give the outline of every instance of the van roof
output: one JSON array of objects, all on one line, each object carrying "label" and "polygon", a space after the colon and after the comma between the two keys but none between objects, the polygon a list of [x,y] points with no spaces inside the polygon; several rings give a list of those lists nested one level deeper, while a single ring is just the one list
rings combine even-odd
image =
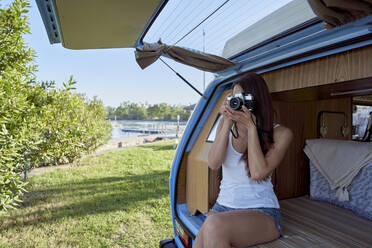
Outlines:
[{"label": "van roof", "polygon": [[247,28],[228,40],[225,44],[222,54],[223,57],[228,58],[241,52],[255,45],[289,29],[317,17],[316,16],[307,1],[301,0],[294,0],[285,5]]}]

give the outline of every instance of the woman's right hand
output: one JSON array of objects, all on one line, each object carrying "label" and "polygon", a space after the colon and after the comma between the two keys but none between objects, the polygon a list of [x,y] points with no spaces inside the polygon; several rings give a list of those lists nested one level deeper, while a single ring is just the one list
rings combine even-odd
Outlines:
[{"label": "woman's right hand", "polygon": [[223,103],[220,108],[219,113],[224,116],[223,117],[224,119],[227,123],[232,125],[233,122],[231,118],[229,117],[228,112],[231,111],[229,105],[229,100],[228,102],[227,98],[232,95],[230,93],[225,99]]}]

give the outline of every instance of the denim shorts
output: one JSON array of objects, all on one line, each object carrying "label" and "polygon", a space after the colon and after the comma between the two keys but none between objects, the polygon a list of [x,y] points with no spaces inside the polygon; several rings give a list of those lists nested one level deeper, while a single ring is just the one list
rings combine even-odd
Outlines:
[{"label": "denim shorts", "polygon": [[[257,210],[264,213],[273,219],[276,225],[276,226],[280,232],[280,237],[283,237],[282,222],[281,218],[280,209],[278,208],[269,208],[265,207],[253,208],[233,208],[221,205],[220,204],[216,202],[212,208],[208,211],[221,212],[223,212],[235,210]],[[206,214],[209,212],[205,213]]]}]

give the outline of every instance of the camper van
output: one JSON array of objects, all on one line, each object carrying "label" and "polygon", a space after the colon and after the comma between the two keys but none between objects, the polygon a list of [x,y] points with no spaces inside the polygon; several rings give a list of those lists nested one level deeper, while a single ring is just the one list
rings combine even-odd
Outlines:
[{"label": "camper van", "polygon": [[[219,110],[221,105],[231,91],[234,81],[249,72],[260,74],[269,86],[275,112],[275,122],[289,128],[293,132],[294,137],[284,158],[272,174],[271,181],[280,205],[284,235],[275,241],[253,247],[372,247],[372,145],[371,141],[372,107],[372,12],[358,10],[351,13],[360,13],[355,19],[345,18],[344,23],[324,19],[328,17],[314,7],[320,1],[292,0],[226,40],[220,57],[235,62],[232,66],[216,71],[214,79],[203,92],[191,116],[175,153],[169,178],[170,203],[174,236],[160,242],[160,247],[192,248],[195,239],[206,218],[206,214],[216,202],[223,176],[222,169],[213,170],[208,167],[208,153],[213,144],[220,117]],[[123,47],[142,47],[144,37],[158,17],[171,1],[162,0],[134,1],[90,1],[90,8],[85,8],[86,1],[64,0],[36,0],[51,43],[60,43],[68,49],[89,49]],[[326,174],[340,169],[334,167],[326,172],[319,170],[318,163],[327,163],[346,168],[346,177],[351,180],[342,188],[329,184],[333,175]],[[352,6],[366,6],[370,1],[354,0]],[[126,24],[134,24],[122,33],[111,31],[128,28]],[[341,7],[331,7],[329,12],[340,11]],[[112,18],[105,18],[109,13]]]}]

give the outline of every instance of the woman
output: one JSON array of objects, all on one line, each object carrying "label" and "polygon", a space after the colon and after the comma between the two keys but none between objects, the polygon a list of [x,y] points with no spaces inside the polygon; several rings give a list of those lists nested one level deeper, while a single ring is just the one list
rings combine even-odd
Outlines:
[{"label": "woman", "polygon": [[240,110],[231,110],[227,99],[220,108],[221,120],[218,126],[215,140],[208,156],[208,166],[216,171],[222,164],[223,176],[217,201],[209,213],[197,236],[193,248],[216,248],[245,247],[274,240],[281,236],[282,231],[279,204],[271,182],[271,175],[273,171],[281,162],[292,139],[293,135],[290,129],[273,123],[274,114],[271,97],[267,85],[262,77],[254,73],[249,73],[238,79],[233,86],[233,95],[239,93],[252,94],[255,102],[251,113],[245,106]]}]

